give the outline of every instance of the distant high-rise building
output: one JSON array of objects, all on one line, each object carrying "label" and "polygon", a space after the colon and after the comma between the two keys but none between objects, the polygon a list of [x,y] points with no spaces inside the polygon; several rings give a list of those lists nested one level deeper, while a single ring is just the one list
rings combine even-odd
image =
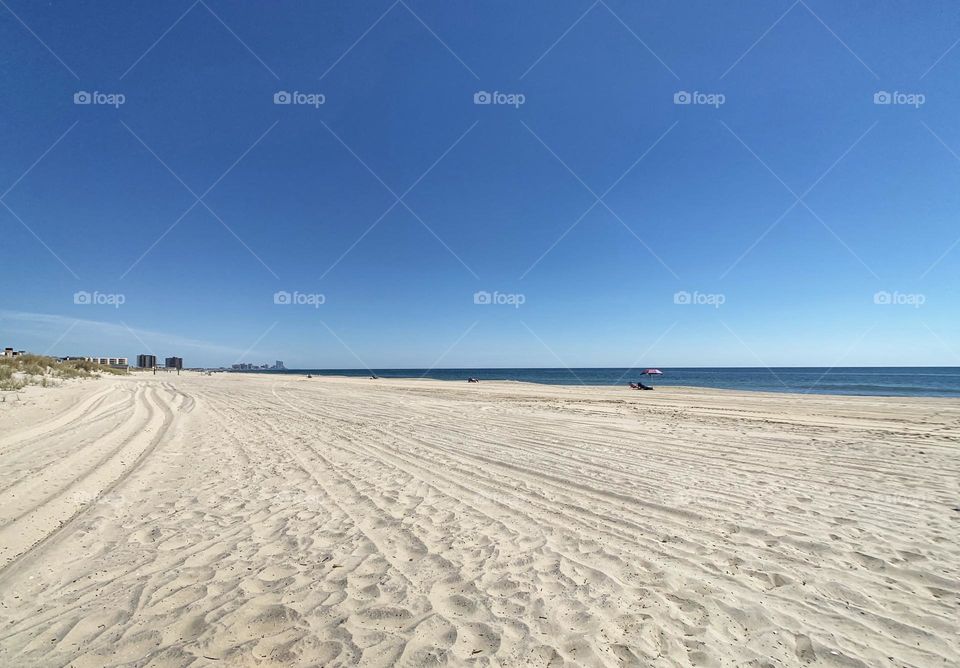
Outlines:
[{"label": "distant high-rise building", "polygon": [[169,369],[175,369],[179,370],[183,368],[183,362],[182,358],[176,357],[167,357],[165,360],[165,367]]},{"label": "distant high-rise building", "polygon": [[281,370],[285,369],[283,361],[279,360],[277,360],[273,368],[275,370]]},{"label": "distant high-rise building", "polygon": [[140,368],[153,368],[157,366],[157,359],[155,355],[145,354],[139,354],[137,357],[137,366]]}]

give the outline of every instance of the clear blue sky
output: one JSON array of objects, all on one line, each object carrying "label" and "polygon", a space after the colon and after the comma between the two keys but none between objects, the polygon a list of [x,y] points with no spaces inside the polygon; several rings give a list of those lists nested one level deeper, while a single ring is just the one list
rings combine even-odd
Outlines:
[{"label": "clear blue sky", "polygon": [[[54,354],[181,355],[189,366],[284,360],[290,367],[862,365],[960,363],[960,216],[960,9],[956,3],[777,1],[739,3],[503,2],[228,3],[218,0],[148,3],[3,0],[0,7],[0,197],[1,275],[0,344]],[[273,103],[278,91],[323,94],[323,105]],[[478,91],[523,95],[521,105],[474,103]],[[324,296],[324,304],[274,304],[277,291]],[[475,304],[478,290],[521,304]],[[98,293],[90,300],[121,303],[74,303],[75,292]],[[80,91],[102,94],[92,104],[75,104]],[[680,91],[702,93],[690,104],[674,103]],[[876,105],[880,91],[901,94]]]}]

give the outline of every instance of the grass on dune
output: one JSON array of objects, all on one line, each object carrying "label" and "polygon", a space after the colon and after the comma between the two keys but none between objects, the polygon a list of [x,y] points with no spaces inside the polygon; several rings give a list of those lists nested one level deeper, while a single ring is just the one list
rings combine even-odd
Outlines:
[{"label": "grass on dune", "polygon": [[30,354],[26,354],[13,357],[0,357],[0,390],[18,390],[30,384],[46,386],[54,379],[92,378],[104,373],[118,375],[127,374],[126,370],[113,368],[84,360],[71,360],[61,362],[52,357]]}]

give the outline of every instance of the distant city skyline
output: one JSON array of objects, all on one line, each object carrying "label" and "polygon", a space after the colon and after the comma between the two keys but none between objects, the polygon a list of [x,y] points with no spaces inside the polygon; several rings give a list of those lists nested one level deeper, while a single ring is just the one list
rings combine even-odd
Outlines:
[{"label": "distant city skyline", "polygon": [[231,365],[230,370],[287,370],[282,361],[278,360],[272,364],[266,363],[236,363]]},{"label": "distant city skyline", "polygon": [[81,4],[6,0],[0,11],[6,53],[0,129],[0,230],[6,251],[0,269],[0,338],[19,348],[54,355],[180,355],[191,368],[283,361],[291,368],[942,366],[960,364],[960,120],[960,55],[957,4],[760,2],[743,5],[564,1],[503,5],[426,2],[236,5],[217,0],[136,6],[112,1],[95,13]]}]

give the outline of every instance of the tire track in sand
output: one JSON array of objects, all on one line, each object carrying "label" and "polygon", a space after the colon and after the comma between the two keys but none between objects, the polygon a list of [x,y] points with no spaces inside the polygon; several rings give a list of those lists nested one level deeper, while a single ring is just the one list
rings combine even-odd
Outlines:
[{"label": "tire track in sand", "polygon": [[[18,519],[0,529],[0,581],[11,574],[31,551],[61,535],[74,519],[124,481],[153,451],[162,440],[174,421],[174,414],[160,394],[151,388],[142,394],[142,402],[147,406],[149,417],[140,434],[132,438],[80,478],[71,481],[59,492],[48,497],[37,506],[21,515]],[[78,497],[89,501],[82,504],[75,502]]]}]

